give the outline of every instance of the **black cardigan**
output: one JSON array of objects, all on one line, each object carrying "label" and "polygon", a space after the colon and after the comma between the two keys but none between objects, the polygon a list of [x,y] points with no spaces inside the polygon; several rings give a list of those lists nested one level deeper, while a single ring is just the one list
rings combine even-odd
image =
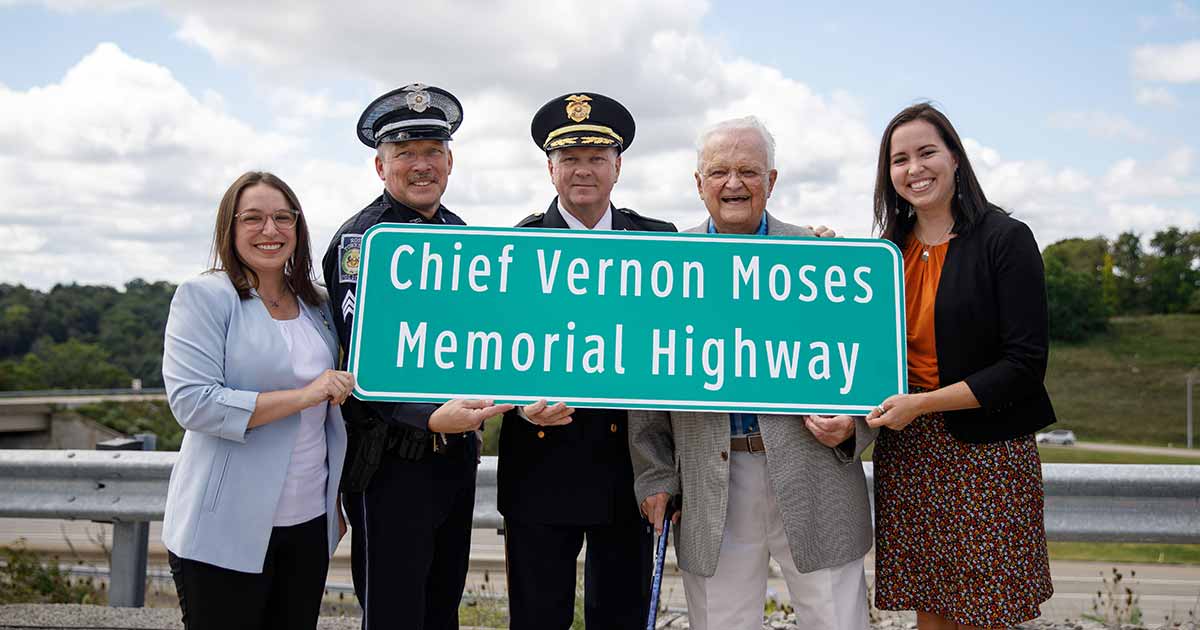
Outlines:
[{"label": "black cardigan", "polygon": [[944,386],[965,380],[982,408],[945,412],[945,422],[950,434],[963,442],[980,443],[997,442],[1029,434],[1057,421],[1044,384],[1048,355],[1048,313],[1043,261],[1030,228],[997,209],[991,209],[966,234],[950,240],[935,300],[935,335],[940,384]]}]

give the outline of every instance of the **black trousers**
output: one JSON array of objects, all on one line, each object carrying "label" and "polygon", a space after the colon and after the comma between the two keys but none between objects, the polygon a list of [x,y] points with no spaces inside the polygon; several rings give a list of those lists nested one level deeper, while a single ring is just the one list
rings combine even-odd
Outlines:
[{"label": "black trousers", "polygon": [[549,525],[516,521],[505,518],[505,544],[511,630],[568,630],[573,622],[576,584],[576,560],[585,540],[587,544],[584,575],[584,607],[585,625],[590,630],[643,628],[647,618],[653,560],[653,535],[646,522],[593,526]]},{"label": "black trousers", "polygon": [[386,453],[364,492],[342,494],[352,533],[352,574],[356,594],[363,611],[362,629],[457,630],[458,612],[468,569],[475,491],[476,449],[474,439],[461,442],[446,453],[429,454],[415,463]]},{"label": "black trousers", "polygon": [[316,629],[329,563],[326,516],[322,515],[299,525],[272,528],[262,573],[245,573],[169,554],[168,559],[178,594],[183,624],[187,630],[205,630]]}]

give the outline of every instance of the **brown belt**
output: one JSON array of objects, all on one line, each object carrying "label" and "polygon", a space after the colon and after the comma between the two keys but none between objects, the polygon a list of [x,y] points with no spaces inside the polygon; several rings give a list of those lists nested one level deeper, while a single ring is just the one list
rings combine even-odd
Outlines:
[{"label": "brown belt", "polygon": [[730,449],[736,452],[761,453],[765,452],[765,445],[761,433],[750,434],[750,435],[731,438]]}]

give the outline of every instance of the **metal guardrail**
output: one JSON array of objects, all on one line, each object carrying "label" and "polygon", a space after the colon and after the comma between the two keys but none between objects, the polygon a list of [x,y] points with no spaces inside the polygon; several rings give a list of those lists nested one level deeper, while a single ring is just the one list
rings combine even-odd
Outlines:
[{"label": "metal guardrail", "polygon": [[[1200,543],[1200,465],[1044,464],[1043,471],[1045,494],[1045,524],[1049,540],[1102,542]],[[0,516],[13,517],[108,520],[118,524],[162,520],[169,475],[177,454],[173,452],[0,450]],[[478,471],[474,526],[478,528],[500,528],[503,522],[496,508],[496,457],[484,457]],[[118,561],[118,555],[147,553],[135,544],[122,545],[114,539],[113,577],[117,580],[119,567],[136,564]],[[873,465],[865,463],[870,489]],[[144,581],[144,564],[141,574],[122,578]]]},{"label": "metal guardrail", "polygon": [[0,391],[0,399],[78,397],[115,396],[154,396],[165,395],[165,388],[151,388],[133,389],[129,388],[117,389],[65,389],[49,390],[22,390]]}]

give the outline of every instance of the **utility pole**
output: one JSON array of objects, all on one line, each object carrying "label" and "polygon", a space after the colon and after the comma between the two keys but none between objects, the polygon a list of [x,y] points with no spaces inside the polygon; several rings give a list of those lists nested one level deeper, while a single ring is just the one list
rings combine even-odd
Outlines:
[{"label": "utility pole", "polygon": [[1189,372],[1187,379],[1187,449],[1193,448],[1193,399],[1192,390],[1195,377],[1194,373]]}]

